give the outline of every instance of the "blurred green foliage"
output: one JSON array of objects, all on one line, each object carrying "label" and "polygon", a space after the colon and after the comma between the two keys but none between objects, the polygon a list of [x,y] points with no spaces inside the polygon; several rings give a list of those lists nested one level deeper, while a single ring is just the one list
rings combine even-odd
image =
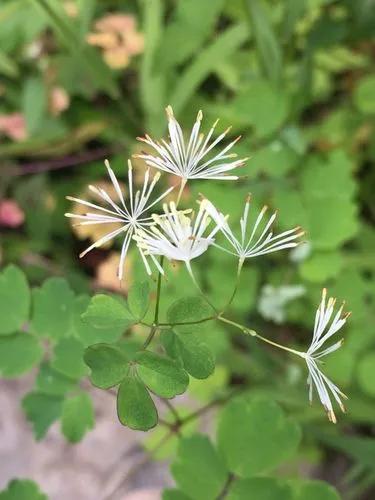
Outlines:
[{"label": "blurred green foliage", "polygon": [[[233,472],[240,475],[227,498],[260,498],[295,499],[338,498],[335,492],[322,483],[292,483],[285,478],[298,475],[302,468],[314,468],[314,475],[330,480],[350,499],[363,498],[374,482],[375,365],[374,288],[375,83],[374,70],[375,1],[371,0],[167,0],[111,1],[3,0],[0,6],[0,200],[14,199],[24,214],[24,222],[14,227],[1,220],[0,331],[0,373],[4,378],[20,376],[38,365],[34,388],[21,403],[37,439],[41,439],[54,421],[61,419],[62,433],[73,443],[94,426],[91,396],[79,387],[91,367],[91,381],[100,387],[111,387],[123,379],[122,357],[129,361],[145,331],[131,328],[134,338],[120,340],[126,320],[128,328],[145,314],[144,270],[133,253],[126,285],[138,283],[127,304],[110,295],[88,296],[99,289],[122,292],[109,276],[116,269],[105,267],[120,244],[111,249],[97,249],[80,262],[76,255],[86,246],[89,235],[74,233],[62,213],[72,208],[64,196],[82,194],[87,184],[104,181],[103,159],[107,156],[121,181],[125,181],[125,160],[140,149],[135,137],[148,133],[163,136],[167,124],[162,110],[171,103],[180,122],[190,127],[199,108],[204,112],[206,128],[219,116],[222,128],[232,125],[231,134],[244,136],[238,145],[239,154],[250,157],[237,183],[193,181],[183,203],[191,207],[201,191],[235,222],[242,211],[244,196],[251,191],[256,207],[266,204],[279,211],[278,228],[283,231],[300,224],[306,231],[306,243],[294,251],[249,261],[230,311],[245,323],[276,340],[305,347],[309,341],[321,288],[326,285],[352,312],[343,347],[327,360],[326,370],[350,396],[349,412],[334,430],[325,422],[319,407],[306,407],[304,367],[222,326],[206,322],[192,332],[202,344],[188,342],[184,326],[162,335],[164,351],[181,362],[162,369],[179,371],[182,387],[188,374],[197,379],[209,376],[216,362],[215,372],[204,381],[191,379],[188,395],[205,404],[226,392],[228,386],[246,385],[262,403],[240,400],[225,406],[219,420],[217,446],[198,434],[168,449],[174,458],[172,471],[179,490],[165,492],[165,499],[216,498]],[[143,51],[120,70],[109,67],[100,49],[86,42],[97,20],[111,13],[134,15],[145,42]],[[163,397],[183,391],[146,372],[157,360],[145,360],[142,381],[135,378],[120,390],[119,420],[137,428],[126,402],[135,398],[152,407],[140,428],[155,426],[157,418],[146,384]],[[235,264],[227,255],[211,252],[196,265],[198,275],[213,303],[224,305],[234,286]],[[186,315],[183,301],[195,293],[185,269],[167,265],[168,280],[164,282],[161,315],[168,319]],[[45,498],[31,482],[17,481],[0,494],[0,499]],[[335,482],[339,454],[345,455],[345,473]],[[271,470],[283,478],[248,478],[251,474]],[[263,452],[264,462],[252,463],[251,449]],[[243,437],[249,448],[230,448],[230,444]],[[18,123],[5,126],[3,118],[16,114]],[[102,373],[102,366],[110,358],[114,372]],[[194,320],[206,314],[190,304]],[[285,455],[281,469],[275,442]],[[152,433],[146,447],[153,450],[156,439]],[[236,411],[236,405],[248,405],[245,414]],[[202,484],[196,480],[200,474],[210,479]],[[298,446],[301,427],[304,438]]]}]

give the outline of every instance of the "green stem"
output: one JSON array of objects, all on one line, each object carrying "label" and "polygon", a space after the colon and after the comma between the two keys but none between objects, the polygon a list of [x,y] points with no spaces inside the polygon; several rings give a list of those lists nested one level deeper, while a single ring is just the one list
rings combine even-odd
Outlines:
[{"label": "green stem", "polygon": [[[157,288],[156,302],[155,307],[154,320],[154,324],[158,324],[159,315],[160,299],[161,283],[162,275],[159,271],[158,277]],[[160,266],[162,269],[164,260],[164,256],[160,256]]]},{"label": "green stem", "polygon": [[188,262],[185,262],[187,270],[188,270],[189,274],[191,277],[194,284],[199,291],[202,296],[205,300],[216,313],[218,316],[219,312],[217,309],[211,302],[205,294],[196,279],[191,266],[190,261],[186,261]]},{"label": "green stem", "polygon": [[244,333],[250,335],[259,339],[266,343],[278,348],[289,352],[299,356],[300,357],[305,358],[305,353],[300,351],[295,350],[277,343],[270,340],[264,337],[259,334],[254,330],[248,328],[240,324],[219,315],[217,319],[223,322],[231,325],[239,329]]},{"label": "green stem", "polygon": [[165,404],[172,414],[174,418],[175,422],[175,423],[179,425],[181,423],[181,419],[177,411],[170,401],[167,399],[161,398],[162,402]]},{"label": "green stem", "polygon": [[236,478],[236,477],[233,473],[229,473],[226,481],[224,485],[222,490],[216,498],[216,500],[221,500],[226,498],[228,494],[230,488],[233,482]]},{"label": "green stem", "polygon": [[180,426],[186,425],[190,421],[194,420],[216,406],[225,404],[227,402],[235,396],[243,391],[242,387],[241,389],[235,389],[231,391],[231,392],[224,396],[220,396],[214,399],[210,402],[202,407],[199,408],[195,411],[186,416],[180,420]]},{"label": "green stem", "polygon": [[162,322],[157,325],[160,327],[170,327],[188,325],[193,325],[202,323],[207,322],[213,320],[217,318],[217,315],[213,315],[196,321],[178,322],[173,323],[171,322]]},{"label": "green stem", "polygon": [[145,350],[151,342],[157,331],[157,327],[156,326],[152,326],[150,332],[143,345],[143,350]]},{"label": "green stem", "polygon": [[240,258],[238,265],[236,280],[235,284],[234,289],[231,296],[229,300],[222,310],[222,314],[223,313],[229,308],[233,301],[237,292],[240,280],[240,276],[244,261],[244,259],[242,258]]},{"label": "green stem", "polygon": [[[150,332],[143,345],[143,349],[146,349],[153,339],[154,336],[157,331],[158,327],[159,312],[160,304],[160,299],[161,283],[162,275],[159,271],[157,283],[156,298],[154,317],[153,323],[151,327]],[[160,256],[160,266],[163,267],[164,256]]]}]

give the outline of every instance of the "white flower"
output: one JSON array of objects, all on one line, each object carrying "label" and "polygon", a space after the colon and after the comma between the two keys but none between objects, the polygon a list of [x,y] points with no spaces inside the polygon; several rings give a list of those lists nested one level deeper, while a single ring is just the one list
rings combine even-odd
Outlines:
[{"label": "white flower", "polygon": [[297,246],[300,242],[295,241],[304,234],[300,227],[296,227],[290,230],[285,231],[275,236],[272,231],[272,226],[278,212],[273,213],[267,220],[263,219],[267,210],[267,206],[264,206],[260,212],[248,237],[248,218],[250,206],[250,195],[248,195],[246,201],[243,214],[240,220],[241,234],[241,238],[237,239],[226,221],[226,217],[216,209],[214,205],[208,201],[206,203],[206,209],[214,220],[219,225],[222,232],[232,247],[234,251],[227,249],[215,244],[219,248],[240,258],[241,266],[245,259],[270,253],[287,248],[292,248]]},{"label": "white flower", "polygon": [[122,279],[125,260],[132,237],[136,229],[147,227],[153,223],[153,219],[149,216],[142,216],[158,202],[164,198],[174,187],[170,188],[152,202],[148,202],[155,186],[160,177],[160,173],[156,174],[150,182],[150,175],[149,170],[146,171],[142,190],[138,190],[134,195],[133,187],[132,166],[130,160],[128,163],[128,178],[129,200],[125,202],[120,186],[116,177],[107,160],[106,159],[105,164],[112,183],[120,201],[120,204],[115,203],[104,189],[89,185],[89,189],[103,200],[107,204],[107,208],[91,203],[87,201],[68,196],[67,199],[73,201],[102,212],[103,213],[96,213],[88,212],[84,215],[80,215],[72,213],[66,213],[65,216],[81,220],[77,225],[82,225],[114,223],[118,223],[123,224],[119,228],[108,233],[95,242],[80,254],[80,258],[85,255],[93,249],[99,247],[116,236],[123,233],[124,236],[118,270],[118,276],[120,280]]},{"label": "white flower", "polygon": [[239,177],[232,175],[226,175],[227,172],[244,164],[247,158],[231,161],[238,156],[234,153],[227,153],[241,137],[238,137],[226,146],[217,154],[210,159],[207,158],[208,153],[224,139],[230,128],[226,130],[210,143],[211,138],[218,121],[215,122],[206,137],[200,131],[203,114],[199,111],[188,141],[185,141],[183,132],[173,113],[172,107],[168,106],[166,110],[168,118],[168,125],[170,141],[161,140],[163,142],[154,141],[150,136],[138,137],[138,139],[152,147],[156,151],[157,157],[150,154],[135,155],[145,160],[148,165],[178,176],[182,178],[182,185],[184,185],[188,179],[208,179],[235,180]]},{"label": "white flower", "polygon": [[339,330],[343,327],[350,313],[343,314],[344,302],[338,310],[330,323],[334,310],[336,299],[330,298],[326,305],[326,297],[327,291],[323,288],[322,299],[316,313],[312,342],[306,353],[301,353],[306,361],[309,373],[307,381],[309,388],[309,397],[310,403],[312,402],[313,390],[314,386],[331,422],[336,423],[336,418],[331,401],[330,392],[344,413],[346,411],[340,398],[348,399],[338,388],[338,387],[325,376],[320,369],[321,358],[333,352],[342,346],[343,339],[322,350],[323,345]]},{"label": "white flower", "polygon": [[286,318],[286,308],[289,303],[305,294],[306,290],[304,286],[300,285],[284,285],[276,287],[272,285],[268,284],[263,286],[261,290],[257,308],[260,314],[266,319],[271,320],[278,324],[282,324]]},{"label": "white flower", "polygon": [[[170,260],[184,261],[191,274],[190,261],[203,254],[214,241],[214,235],[220,229],[216,225],[208,234],[204,235],[211,221],[206,210],[204,202],[200,203],[200,207],[196,217],[186,215],[192,212],[191,210],[178,211],[176,207],[175,203],[171,202],[168,207],[167,203],[163,206],[165,215],[161,216],[153,214],[154,224],[147,230],[137,230],[133,238],[137,241],[138,246],[146,261],[146,256],[150,256],[157,265],[156,256],[164,256]],[[159,265],[158,271],[163,272]]]}]

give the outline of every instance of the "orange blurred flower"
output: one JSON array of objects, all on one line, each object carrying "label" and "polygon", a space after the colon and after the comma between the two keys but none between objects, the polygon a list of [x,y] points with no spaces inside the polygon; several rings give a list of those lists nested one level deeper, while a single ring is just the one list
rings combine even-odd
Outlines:
[{"label": "orange blurred flower", "polygon": [[100,19],[95,24],[95,28],[96,32],[87,34],[87,40],[90,45],[99,46],[102,50],[104,59],[108,66],[114,69],[120,69],[125,67],[129,64],[131,57],[142,52],[144,47],[144,35],[136,31],[136,21],[134,16],[130,15],[117,13],[107,15]]},{"label": "orange blurred flower", "polygon": [[131,275],[131,257],[125,260],[124,276],[127,278],[121,281],[117,277],[118,263],[120,259],[120,252],[111,252],[105,260],[99,264],[96,270],[96,274],[95,285],[99,288],[107,289],[121,293],[126,293],[128,290],[128,285],[131,280],[129,279],[129,275]]},{"label": "orange blurred flower", "polygon": [[53,116],[58,116],[65,110],[69,107],[70,102],[70,98],[68,94],[65,89],[61,87],[56,86],[51,89],[49,97],[49,107],[50,111]]},{"label": "orange blurred flower", "polygon": [[78,6],[76,2],[72,0],[68,0],[63,2],[63,8],[65,12],[67,15],[68,16],[72,18],[76,18],[78,16],[79,12]]},{"label": "orange blurred flower", "polygon": [[[92,242],[96,241],[106,234],[120,227],[121,223],[105,224],[106,225],[100,224],[78,225],[72,220],[71,225],[74,232],[78,239],[82,240],[87,239],[91,240]],[[111,182],[102,181],[95,184],[98,188],[104,189],[113,200],[117,200],[118,198],[117,194]],[[96,214],[96,209],[90,209],[78,203],[74,203],[71,212],[78,215],[82,215],[89,211]],[[82,196],[95,203],[101,201],[99,197],[95,195],[91,190],[86,189]],[[112,239],[101,246],[101,248],[110,248],[113,243]],[[125,187],[120,184],[122,190],[125,194],[126,190]]]}]

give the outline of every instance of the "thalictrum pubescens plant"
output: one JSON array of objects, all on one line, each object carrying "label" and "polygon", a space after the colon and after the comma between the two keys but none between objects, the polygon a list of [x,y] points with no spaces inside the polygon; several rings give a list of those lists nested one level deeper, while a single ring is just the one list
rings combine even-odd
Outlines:
[{"label": "thalictrum pubescens plant", "polygon": [[[119,222],[122,226],[102,237],[81,253],[80,257],[112,238],[124,234],[117,277],[122,280],[126,256],[131,240],[135,241],[148,275],[152,273],[147,259],[151,258],[158,272],[154,320],[150,326],[150,332],[143,346],[142,360],[156,333],[164,328],[176,326],[173,322],[159,325],[159,306],[161,298],[161,280],[164,273],[163,260],[183,261],[195,285],[212,310],[213,314],[197,322],[215,320],[226,323],[259,340],[304,359],[308,369],[309,398],[311,403],[314,386],[331,422],[336,422],[330,393],[344,412],[341,398],[347,398],[320,369],[321,358],[338,349],[343,344],[341,340],[321,351],[322,346],[345,324],[348,314],[343,314],[343,306],[339,309],[328,327],[334,311],[335,299],[330,298],[326,305],[326,292],[324,288],[321,302],[316,312],[312,343],[306,351],[299,351],[271,340],[253,330],[226,317],[226,309],[234,299],[243,264],[246,259],[296,247],[304,233],[299,226],[275,235],[272,228],[277,213],[266,219],[267,206],[262,208],[253,226],[249,228],[250,195],[246,198],[244,211],[240,220],[241,236],[237,238],[228,223],[229,215],[224,215],[205,197],[199,201],[199,211],[195,214],[192,208],[182,210],[178,208],[181,196],[188,181],[192,179],[227,180],[231,181],[238,180],[237,176],[227,176],[226,172],[242,165],[245,160],[231,161],[237,154],[228,152],[238,140],[233,141],[210,159],[209,153],[224,139],[227,131],[220,135],[209,145],[216,123],[205,138],[200,131],[203,112],[199,111],[188,141],[185,140],[184,133],[174,116],[172,108],[167,106],[169,141],[155,142],[148,136],[142,140],[155,149],[157,156],[142,154],[138,155],[150,166],[181,177],[181,185],[176,202],[162,205],[162,213],[154,213],[158,203],[171,192],[172,187],[149,203],[149,198],[159,178],[159,172],[149,184],[150,171],[146,170],[142,190],[133,194],[132,167],[129,160],[128,174],[129,200],[126,205],[118,180],[107,162],[106,166],[120,203],[115,203],[103,189],[91,188],[105,202],[106,208],[86,201],[67,197],[97,211],[78,216],[67,212],[66,216],[80,219],[80,224],[100,224]],[[229,253],[238,259],[236,287],[225,308],[220,310],[206,296],[194,274],[191,263],[211,248]],[[215,237],[220,231],[233,249],[229,250],[215,242]],[[128,371],[137,377],[137,364],[131,364]],[[195,324],[181,319],[180,325]],[[153,367],[148,360],[144,366]],[[122,419],[123,423],[128,424],[130,420]]]}]

